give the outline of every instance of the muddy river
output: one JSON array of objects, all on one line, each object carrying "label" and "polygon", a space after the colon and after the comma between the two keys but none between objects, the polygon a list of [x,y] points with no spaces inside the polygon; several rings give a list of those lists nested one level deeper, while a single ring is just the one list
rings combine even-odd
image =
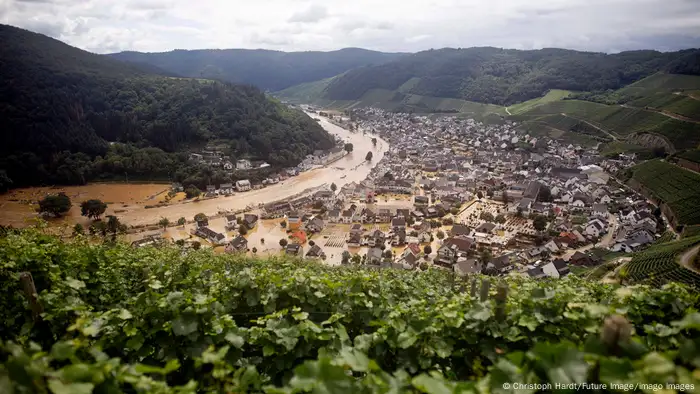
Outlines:
[{"label": "muddy river", "polygon": [[[31,188],[15,190],[0,197],[0,225],[26,226],[31,223],[31,219],[37,216],[35,212],[36,206],[31,203],[50,193],[66,192],[73,200],[73,208],[65,218],[54,220],[51,224],[89,223],[87,219],[80,216],[79,202],[96,197],[110,204],[106,214],[116,214],[122,222],[133,226],[155,224],[163,217],[175,222],[180,216],[191,220],[198,213],[202,212],[209,216],[225,211],[239,210],[251,205],[270,202],[293,196],[307,189],[333,183],[340,187],[351,182],[359,182],[365,179],[371,170],[383,157],[389,146],[386,142],[377,137],[377,145],[373,146],[371,141],[374,136],[370,134],[352,133],[321,118],[320,125],[330,133],[353,145],[354,151],[326,167],[307,171],[278,184],[261,189],[240,193],[227,197],[222,197],[195,202],[175,203],[159,207],[149,207],[161,201],[167,193],[169,185],[157,184],[95,184],[83,186],[52,188]],[[368,151],[373,152],[373,159],[370,163],[364,160]]]}]

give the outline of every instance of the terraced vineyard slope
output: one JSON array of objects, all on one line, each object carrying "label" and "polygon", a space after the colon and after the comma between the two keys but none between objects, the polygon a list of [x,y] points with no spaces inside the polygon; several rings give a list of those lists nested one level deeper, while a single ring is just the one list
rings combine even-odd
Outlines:
[{"label": "terraced vineyard slope", "polygon": [[700,274],[681,265],[679,260],[682,255],[687,252],[692,252],[695,246],[700,245],[700,235],[677,241],[655,245],[648,249],[634,255],[631,261],[622,269],[626,282],[631,283],[643,283],[655,286],[661,286],[670,282],[678,282],[687,284],[700,290]]},{"label": "terraced vineyard slope", "polygon": [[661,160],[652,160],[637,165],[627,170],[626,175],[628,185],[637,190],[661,206],[667,216],[674,226],[693,225],[700,224],[700,211],[697,206],[700,201],[700,174],[685,169]]},{"label": "terraced vineyard slope", "polygon": [[[479,297],[469,282],[455,282],[443,271],[413,272],[346,267],[332,267],[290,260],[254,261],[202,251],[184,253],[172,247],[132,249],[125,245],[95,244],[79,238],[68,244],[32,229],[0,236],[0,285],[5,295],[0,301],[0,388],[4,392],[96,393],[108,392],[173,393],[226,392],[315,393],[449,393],[516,392],[503,383],[551,384],[669,383],[699,385],[697,352],[700,324],[697,293],[681,285],[627,290],[574,278],[540,282],[518,277],[508,278],[490,292],[487,286]],[[31,274],[39,297],[27,303],[19,283]]]}]

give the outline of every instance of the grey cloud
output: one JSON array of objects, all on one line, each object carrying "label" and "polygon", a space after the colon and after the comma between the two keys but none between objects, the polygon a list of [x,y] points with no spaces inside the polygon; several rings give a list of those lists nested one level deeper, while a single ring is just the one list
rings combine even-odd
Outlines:
[{"label": "grey cloud", "polygon": [[289,22],[312,23],[318,22],[328,17],[328,12],[325,6],[314,4],[304,10],[294,13],[288,20]]},{"label": "grey cloud", "polygon": [[51,21],[41,20],[28,20],[23,24],[23,28],[42,34],[55,38],[59,38],[62,36],[63,32],[67,30],[67,24],[63,21],[55,20]]}]

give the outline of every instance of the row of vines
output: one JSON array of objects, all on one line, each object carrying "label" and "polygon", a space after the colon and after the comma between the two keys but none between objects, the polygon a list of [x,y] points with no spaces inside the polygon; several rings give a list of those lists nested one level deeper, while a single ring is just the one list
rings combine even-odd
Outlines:
[{"label": "row of vines", "polygon": [[[169,247],[133,249],[125,245],[98,245],[81,238],[68,243],[33,229],[0,236],[0,285],[5,296],[0,301],[0,392],[17,393],[226,393],[261,392],[277,393],[522,392],[506,384],[529,383],[527,392],[537,391],[536,384],[563,383],[629,384],[642,382],[700,387],[700,333],[699,294],[675,283],[655,289],[642,286],[634,289],[588,282],[570,275],[569,279],[536,281],[516,276],[509,277],[481,298],[473,296],[471,288],[484,278],[456,279],[441,271],[416,272],[328,266],[286,259],[260,261],[212,254],[204,250],[185,253]],[[31,272],[38,295],[37,304],[30,303],[20,284],[20,275]]]}]

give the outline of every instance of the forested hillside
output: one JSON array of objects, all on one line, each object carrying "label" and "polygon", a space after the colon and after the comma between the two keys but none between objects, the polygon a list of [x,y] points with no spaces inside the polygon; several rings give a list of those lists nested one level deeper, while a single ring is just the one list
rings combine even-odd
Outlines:
[{"label": "forested hillside", "polygon": [[665,53],[653,51],[631,51],[612,55],[560,49],[548,49],[524,51],[486,47],[480,48],[431,50],[405,56],[384,64],[352,70],[331,81],[325,91],[325,98],[332,100],[357,100],[371,89],[399,90],[404,93],[505,105],[509,105],[542,96],[551,89],[559,89],[577,91],[604,91],[623,87],[659,71],[668,71],[677,73],[698,74],[697,68],[698,50],[689,50]]},{"label": "forested hillside", "polygon": [[[437,269],[421,272],[371,269],[363,266],[337,267],[285,259],[258,261],[203,250],[184,252],[175,247],[134,249],[122,244],[100,244],[78,237],[68,244],[32,229],[0,236],[0,315],[0,391],[10,393],[233,393],[256,392],[279,393],[516,393],[518,384],[628,385],[646,384],[667,389],[669,384],[698,386],[700,321],[698,293],[680,285],[626,288],[589,282],[576,277],[538,281],[512,276],[488,287],[480,276],[463,281]],[[20,285],[32,274],[38,297],[30,303]]]},{"label": "forested hillside", "polygon": [[158,53],[122,52],[109,55],[116,59],[151,64],[160,68],[188,77],[217,79],[231,82],[251,84],[265,90],[278,91],[294,85],[331,77],[349,70],[360,67],[379,64],[401,57],[399,53],[385,53],[356,48],[346,48],[341,50],[326,52],[286,52],[266,50],[231,49],[217,50],[180,50]]},{"label": "forested hillside", "polygon": [[318,124],[304,114],[270,100],[257,88],[210,81],[167,77],[147,73],[155,68],[130,64],[77,49],[45,36],[2,24],[0,31],[0,112],[3,130],[0,140],[0,171],[5,170],[13,186],[62,183],[81,183],[111,174],[148,174],[168,178],[177,174],[181,181],[200,170],[187,167],[186,155],[176,154],[192,147],[202,147],[207,141],[221,140],[230,147],[232,157],[246,156],[264,159],[277,166],[295,165],[310,151],[332,147],[334,141]]}]

